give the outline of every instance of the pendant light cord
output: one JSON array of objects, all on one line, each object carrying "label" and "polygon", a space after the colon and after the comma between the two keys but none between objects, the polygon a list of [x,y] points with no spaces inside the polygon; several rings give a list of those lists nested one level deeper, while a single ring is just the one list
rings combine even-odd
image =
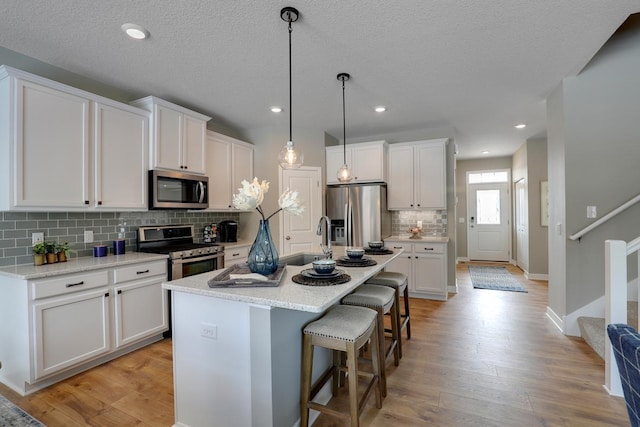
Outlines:
[{"label": "pendant light cord", "polygon": [[292,21],[291,12],[288,12],[288,19],[289,23],[288,27],[289,37],[289,114],[290,118],[289,129],[289,141],[293,142],[292,133],[292,41],[291,43],[292,37]]},{"label": "pendant light cord", "polygon": [[343,114],[343,161],[346,166],[346,123],[345,102],[345,78],[342,78],[342,92]]}]

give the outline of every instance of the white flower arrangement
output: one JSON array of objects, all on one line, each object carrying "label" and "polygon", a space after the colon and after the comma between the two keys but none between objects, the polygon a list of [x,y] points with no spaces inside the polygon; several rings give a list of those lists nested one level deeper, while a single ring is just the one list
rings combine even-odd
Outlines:
[{"label": "white flower arrangement", "polygon": [[298,198],[298,192],[287,189],[281,194],[278,200],[279,209],[274,212],[266,218],[261,206],[264,199],[264,195],[269,191],[269,182],[264,180],[260,182],[255,176],[253,181],[249,182],[245,180],[242,181],[242,187],[238,189],[237,193],[233,195],[233,204],[235,208],[242,210],[251,210],[255,208],[260,214],[263,220],[268,220],[280,211],[285,211],[295,215],[300,216],[304,211],[303,201]]}]

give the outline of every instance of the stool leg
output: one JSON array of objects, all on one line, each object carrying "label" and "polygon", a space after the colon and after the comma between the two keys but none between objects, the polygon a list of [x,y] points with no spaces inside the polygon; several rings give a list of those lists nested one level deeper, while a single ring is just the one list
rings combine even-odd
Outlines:
[{"label": "stool leg", "polygon": [[[402,318],[398,312],[396,325],[396,329],[398,332],[397,343],[399,358],[402,358],[403,353],[402,350],[402,341],[401,332]],[[395,304],[398,311],[400,306],[400,292],[399,288],[395,288]],[[397,362],[396,365],[397,367]]]},{"label": "stool leg", "polygon": [[332,354],[332,361],[334,369],[332,377],[332,395],[335,397],[338,393],[338,387],[342,386],[343,381],[342,374],[339,368],[341,364],[341,352],[335,350],[331,350]]},{"label": "stool leg", "polygon": [[[372,369],[373,373],[376,378],[376,383],[374,384],[376,397],[376,406],[379,410],[382,406],[382,386],[380,373],[381,371],[380,363],[381,365],[381,360],[379,356],[378,340],[372,338],[371,343],[372,350],[371,353]],[[378,325],[376,324],[373,330],[373,336],[376,336],[378,333]]]},{"label": "stool leg", "polygon": [[404,292],[403,298],[404,302],[404,307],[406,319],[406,324],[407,340],[411,339],[410,315],[409,302],[408,283],[405,287]]},{"label": "stool leg", "polygon": [[310,396],[312,376],[313,354],[313,347],[311,343],[312,336],[305,334],[303,336],[302,362],[301,371],[301,381],[300,404],[300,427],[308,427],[309,417],[309,410],[308,405]]},{"label": "stool leg", "polygon": [[358,353],[355,347],[355,343],[352,342],[347,344],[347,363],[350,411],[351,427],[359,427],[359,411],[357,385],[358,387]]},{"label": "stool leg", "polygon": [[392,346],[395,341],[395,346],[393,350],[394,354],[394,362],[395,366],[399,366],[400,352],[400,339],[401,341],[400,332],[400,320],[399,305],[395,300],[391,308],[392,332]]},{"label": "stool leg", "polygon": [[380,373],[382,388],[382,394],[385,398],[387,394],[386,379],[386,363],[384,337],[384,313],[382,307],[375,310],[379,313],[377,314],[378,342],[378,352],[380,360]]}]

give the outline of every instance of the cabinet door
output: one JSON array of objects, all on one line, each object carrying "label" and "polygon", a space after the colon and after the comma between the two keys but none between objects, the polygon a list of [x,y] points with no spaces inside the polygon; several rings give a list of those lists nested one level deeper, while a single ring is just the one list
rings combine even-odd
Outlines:
[{"label": "cabinet door", "polygon": [[17,207],[83,207],[89,203],[89,114],[90,100],[26,81],[17,80],[16,90],[17,98],[16,156],[15,185],[13,205]]},{"label": "cabinet door", "polygon": [[231,180],[231,194],[235,193],[241,186],[241,182],[244,180],[250,181],[254,178],[253,155],[253,148],[240,144],[232,143],[232,164],[233,164]]},{"label": "cabinet door", "polygon": [[388,160],[388,190],[387,197],[389,210],[414,209],[414,176],[413,172],[414,156],[412,146],[408,146],[394,147],[393,145],[389,147]]},{"label": "cabinet door", "polygon": [[205,164],[205,155],[206,125],[204,121],[191,117],[188,115],[184,115],[183,120],[184,132],[182,142],[182,159],[181,163],[182,169],[192,173],[204,174],[206,169]]},{"label": "cabinet door", "polygon": [[446,209],[446,203],[445,144],[441,143],[435,143],[433,144],[427,144],[417,145],[415,149],[416,172],[415,172],[416,198],[416,208],[427,209]]},{"label": "cabinet door", "polygon": [[232,194],[230,179],[231,179],[232,154],[231,143],[208,136],[207,138],[206,157],[206,174],[209,180],[209,209],[227,209],[231,208]]},{"label": "cabinet door", "polygon": [[420,292],[447,296],[445,274],[446,268],[444,255],[420,253],[414,253],[413,265],[414,291]]},{"label": "cabinet door", "polygon": [[182,165],[182,152],[181,143],[183,135],[182,128],[182,113],[171,109],[161,105],[154,105],[154,139],[151,146],[152,168],[161,168],[177,170],[183,170]]},{"label": "cabinet door", "polygon": [[[344,149],[342,145],[339,146],[326,147],[326,178],[327,184],[338,184],[340,183],[337,178],[338,171],[344,163]],[[352,178],[353,176],[353,166],[351,163],[351,148],[347,146],[346,155],[347,163],[352,170]]]},{"label": "cabinet door", "polygon": [[384,144],[374,145],[354,144],[351,148],[352,176],[354,182],[381,182],[386,180],[384,163],[385,159],[384,154]]},{"label": "cabinet door", "polygon": [[162,288],[162,282],[166,278],[161,276],[132,282],[125,285],[115,287],[115,346],[118,348],[168,330],[168,318],[167,291]]},{"label": "cabinet door", "polygon": [[33,304],[33,333],[34,363],[31,380],[33,381],[106,353],[110,352],[109,327],[109,306],[108,289],[104,289],[71,294],[61,297],[48,298]]},{"label": "cabinet door", "polygon": [[147,180],[148,116],[105,105],[96,103],[94,111],[95,116],[94,125],[94,205],[103,208],[145,209],[147,205]]}]

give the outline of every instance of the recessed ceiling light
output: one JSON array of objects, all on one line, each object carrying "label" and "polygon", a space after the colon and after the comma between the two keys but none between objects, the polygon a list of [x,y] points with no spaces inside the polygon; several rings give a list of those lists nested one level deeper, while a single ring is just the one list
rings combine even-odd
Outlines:
[{"label": "recessed ceiling light", "polygon": [[486,151],[482,151],[481,154],[485,155],[490,153],[491,152],[484,150]]},{"label": "recessed ceiling light", "polygon": [[138,40],[145,39],[149,37],[149,32],[144,28],[136,24],[130,23],[126,23],[121,26],[122,30],[131,38]]},{"label": "recessed ceiling light", "polygon": [[277,106],[273,106],[269,109],[274,113],[278,113],[282,112],[282,108]]},{"label": "recessed ceiling light", "polygon": [[388,109],[384,106],[378,106],[374,108],[374,111],[380,113],[384,112]]},{"label": "recessed ceiling light", "polygon": [[521,123],[514,126],[517,129],[521,129],[526,128],[527,125],[523,123]]}]

